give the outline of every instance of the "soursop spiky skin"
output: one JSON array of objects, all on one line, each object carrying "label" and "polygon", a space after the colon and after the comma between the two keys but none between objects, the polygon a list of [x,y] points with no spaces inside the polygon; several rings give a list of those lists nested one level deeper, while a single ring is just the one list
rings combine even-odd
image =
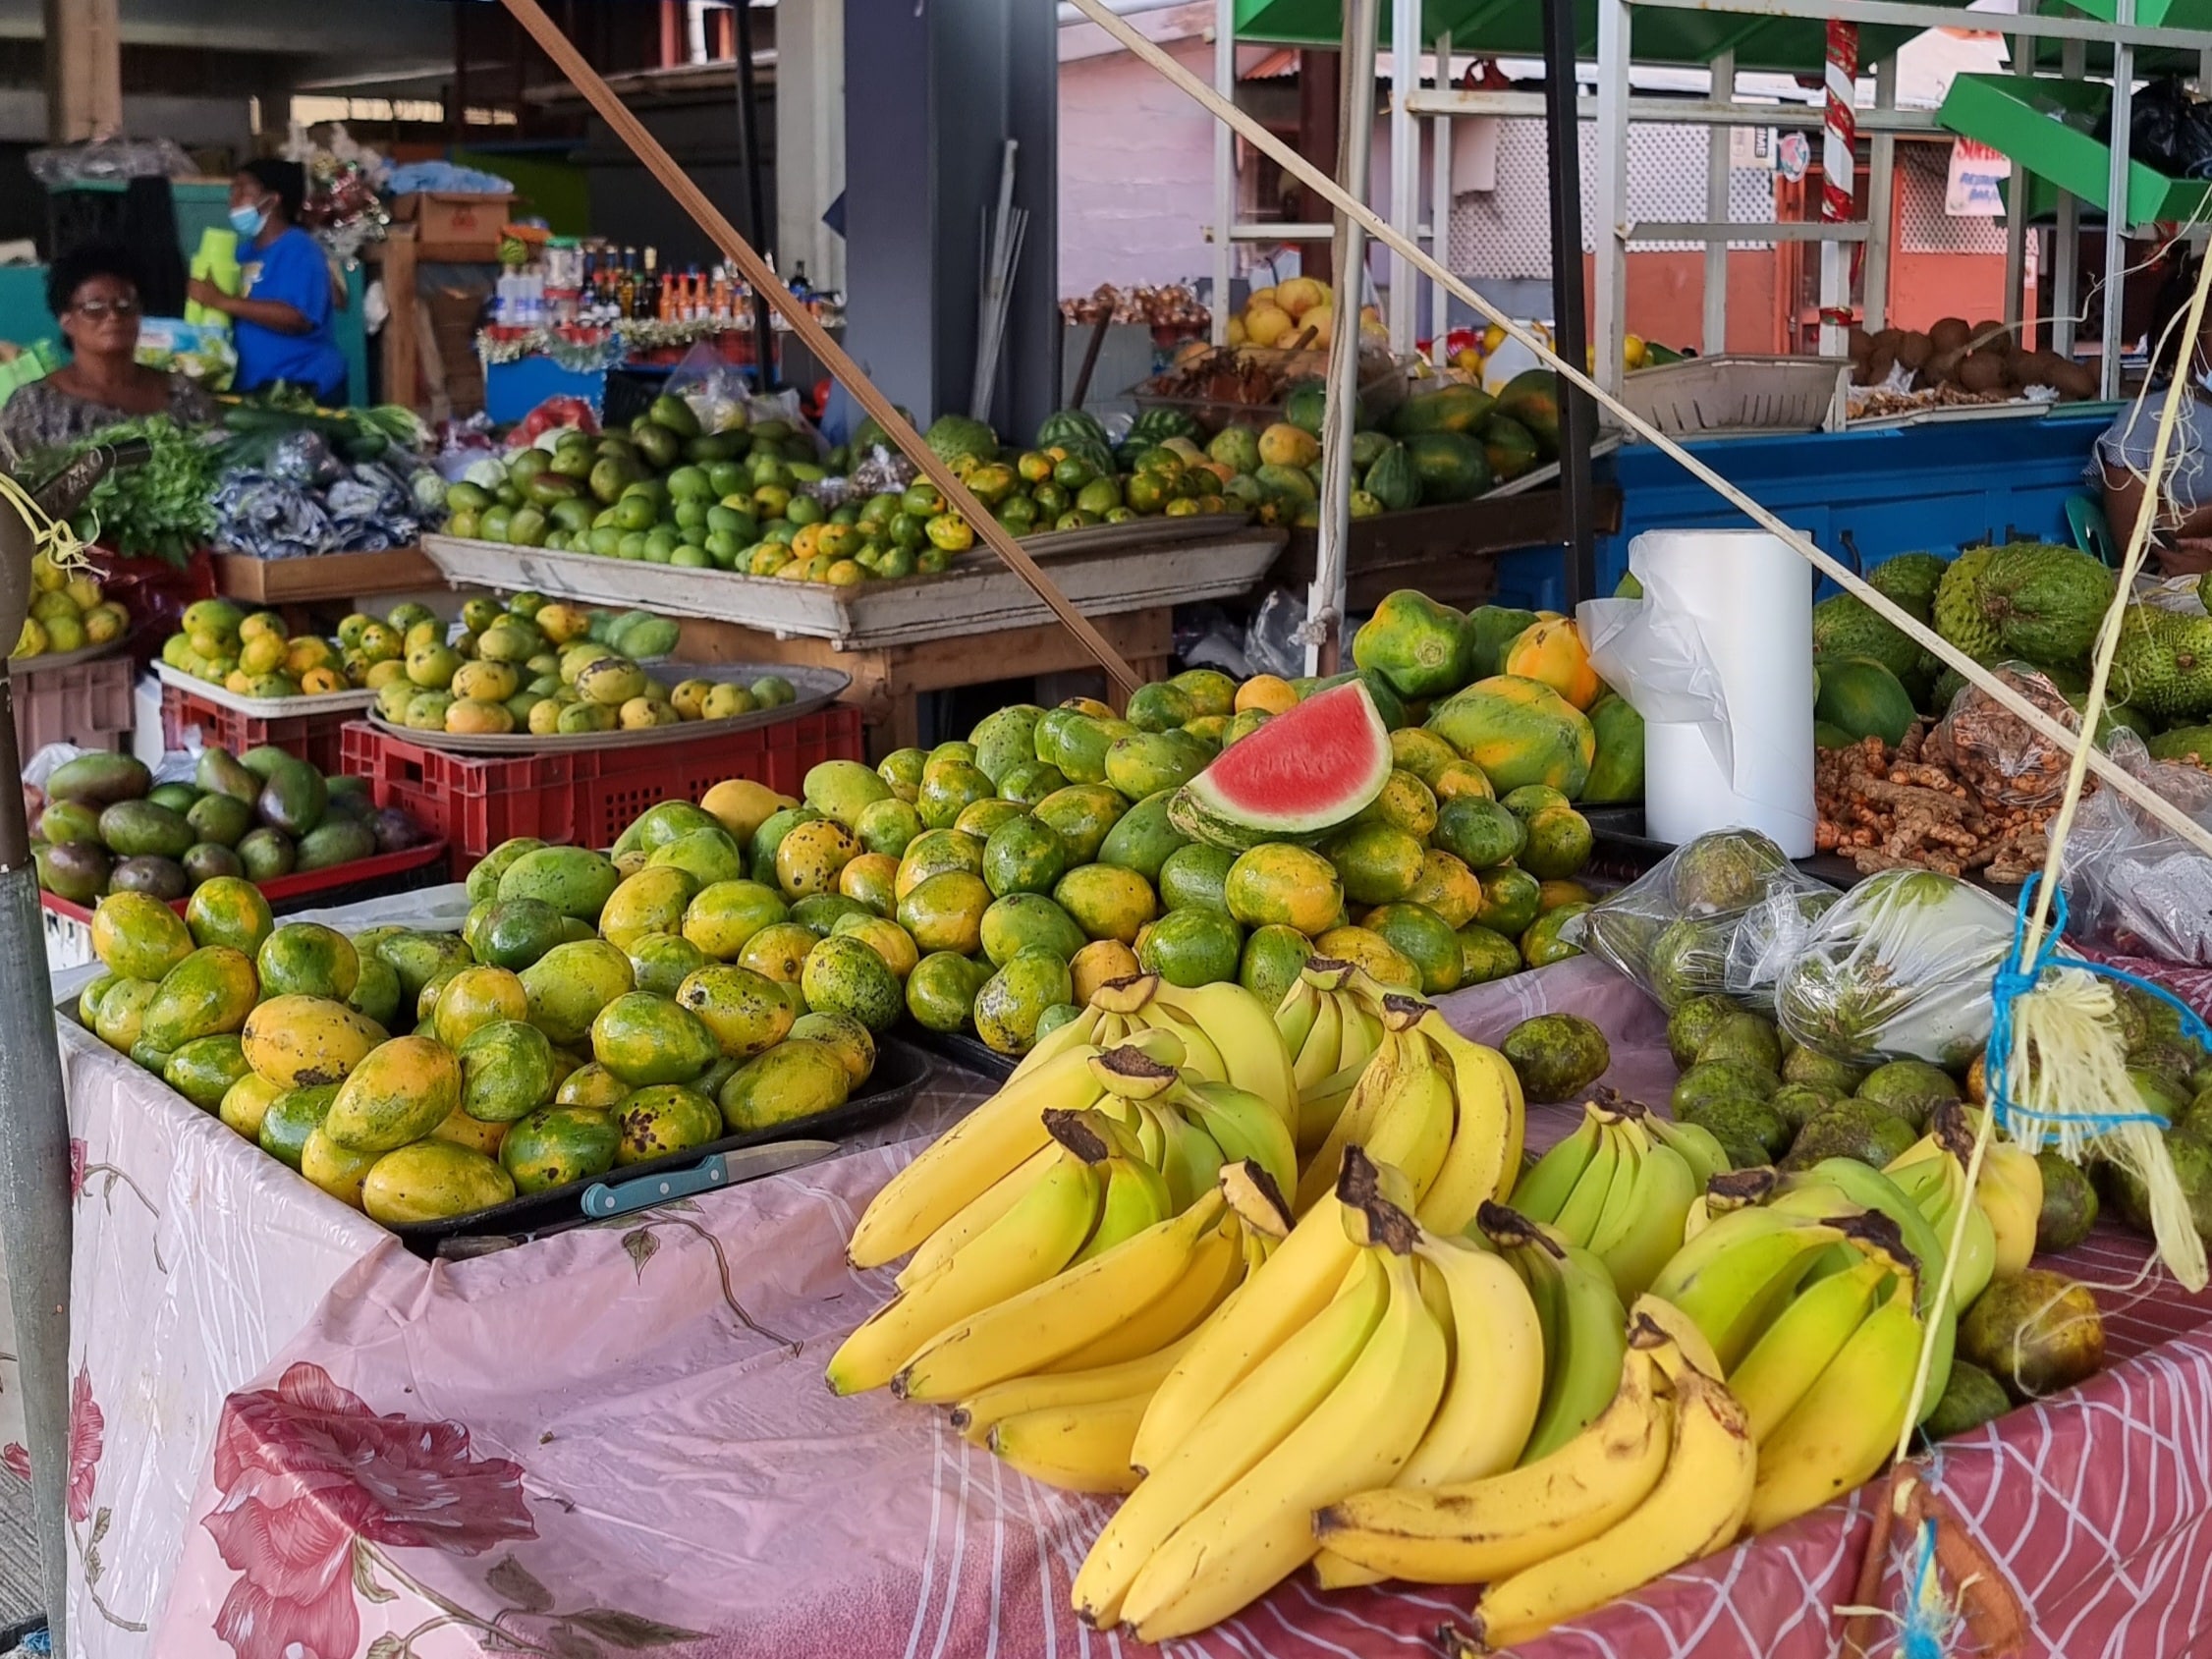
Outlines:
[{"label": "soursop spiky skin", "polygon": [[2172,613],[2166,623],[2167,636],[2174,654],[2179,678],[2175,695],[2176,713],[2172,718],[2196,721],[2212,713],[2212,618]]},{"label": "soursop spiky skin", "polygon": [[1976,595],[1985,623],[1995,631],[2005,656],[2042,663],[2069,665],[2085,661],[2115,592],[2116,574],[2091,555],[2070,547],[2021,542],[1998,549],[1976,582]]},{"label": "soursop spiky skin", "polygon": [[1867,572],[1866,581],[1875,590],[1923,622],[1931,620],[1935,594],[1950,562],[1935,553],[1913,552],[1896,555]]},{"label": "soursop spiky skin", "polygon": [[2172,721],[2182,715],[2184,668],[2170,635],[2169,614],[2152,607],[2132,604],[2125,611],[2109,678],[2108,696],[2139,709],[2160,721]]},{"label": "soursop spiky skin", "polygon": [[1931,615],[1935,629],[1944,639],[1977,661],[1990,660],[2002,646],[1996,629],[1985,616],[1979,597],[1979,583],[1998,549],[1984,547],[1967,549],[1948,566],[1934,596]]},{"label": "soursop spiky skin", "polygon": [[1812,635],[1815,653],[1828,659],[1865,658],[1877,661],[1902,680],[1917,672],[1923,655],[1921,646],[1853,594],[1837,594],[1814,605],[1812,615]]}]

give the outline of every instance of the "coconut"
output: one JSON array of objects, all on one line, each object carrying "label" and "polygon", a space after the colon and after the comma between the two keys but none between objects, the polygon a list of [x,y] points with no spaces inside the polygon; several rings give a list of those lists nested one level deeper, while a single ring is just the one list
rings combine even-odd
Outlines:
[{"label": "coconut", "polygon": [[1966,321],[1957,316],[1947,316],[1938,320],[1928,331],[1928,336],[1936,354],[1963,352],[1974,335],[1974,331]]},{"label": "coconut", "polygon": [[1955,381],[1964,354],[1957,348],[1947,349],[1937,348],[1918,370],[1917,385],[1923,388],[1933,388]]},{"label": "coconut", "polygon": [[2032,1268],[2015,1277],[1992,1284],[1967,1310],[1958,1328],[1958,1355],[1991,1373],[2014,1401],[2024,1403],[2041,1399],[2091,1376],[2102,1364],[2105,1333],[2095,1300],[2085,1288],[2062,1274]]},{"label": "coconut", "polygon": [[2008,325],[2001,321],[1990,319],[1971,324],[1968,340],[1975,351],[1992,350],[2002,355],[2012,353],[2018,349],[2015,337]]},{"label": "coconut", "polygon": [[1895,348],[1897,360],[1909,369],[1918,370],[1933,353],[1933,345],[1929,335],[1919,331],[1908,331],[1899,338]]},{"label": "coconut", "polygon": [[2095,397],[2099,389],[2097,372],[2086,365],[2069,360],[2062,360],[2053,365],[2049,382],[2060,392],[2063,398],[2072,401],[2080,401]]},{"label": "coconut", "polygon": [[1848,342],[1848,355],[1854,361],[1864,360],[1869,355],[1873,347],[1873,337],[1859,325],[1853,324],[1849,331]]},{"label": "coconut", "polygon": [[1958,381],[1964,390],[1979,394],[1999,390],[2005,378],[2003,352],[1976,350],[1963,358],[1958,366]]}]

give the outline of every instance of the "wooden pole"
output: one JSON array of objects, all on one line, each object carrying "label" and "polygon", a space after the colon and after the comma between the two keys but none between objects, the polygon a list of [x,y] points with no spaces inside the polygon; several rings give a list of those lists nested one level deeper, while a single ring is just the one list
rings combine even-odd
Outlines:
[{"label": "wooden pole", "polygon": [[536,0],[503,0],[506,7],[587,102],[760,295],[764,295],[805,346],[943,495],[949,507],[963,514],[989,548],[1029,586],[1125,692],[1134,692],[1141,679],[946,465],[923,442],[918,433],[780,280],[549,19]]}]

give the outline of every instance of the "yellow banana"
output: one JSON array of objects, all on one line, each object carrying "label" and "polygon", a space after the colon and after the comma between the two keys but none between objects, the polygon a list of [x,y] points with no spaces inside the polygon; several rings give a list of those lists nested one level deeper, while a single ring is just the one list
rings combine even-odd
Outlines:
[{"label": "yellow banana", "polygon": [[2042,1170],[2035,1157],[2014,1141],[1992,1140],[1986,1151],[1982,1177],[1976,1189],[1975,1200],[1991,1223],[1995,1246],[1994,1278],[2011,1278],[2025,1270],[2035,1250],[2036,1232],[2043,1201]]},{"label": "yellow banana", "polygon": [[989,1449],[1018,1471],[1043,1483],[1068,1491],[1099,1494],[1132,1492],[1141,1477],[1129,1465],[1129,1447],[1149,1396],[1140,1393],[1102,1403],[1041,1408],[1002,1419],[989,1431]]},{"label": "yellow banana", "polygon": [[1072,1265],[1081,1264],[1176,1214],[1165,1176],[1137,1157],[1124,1154],[1106,1158],[1102,1165],[1103,1195],[1099,1218],[1091,1237],[1073,1259]]},{"label": "yellow banana", "polygon": [[1495,1089],[1490,1091],[1474,1090],[1483,1099],[1495,1098],[1503,1115],[1504,1142],[1499,1151],[1499,1171],[1493,1190],[1486,1196],[1504,1204],[1515,1190],[1522,1167],[1525,1139],[1525,1101],[1517,1072],[1497,1049],[1468,1040],[1450,1025],[1441,1013],[1431,1008],[1420,1020],[1419,1028],[1451,1062],[1459,1080],[1456,1086],[1464,1095],[1473,1084],[1467,1079],[1476,1071],[1487,1071]]},{"label": "yellow banana", "polygon": [[1176,1109],[1156,1102],[1129,1102],[1158,1139],[1160,1148],[1156,1162],[1167,1180],[1173,1211],[1180,1213],[1217,1184],[1222,1166],[1227,1160],[1221,1146],[1206,1130]]},{"label": "yellow banana", "polygon": [[[1270,1454],[1323,1402],[1360,1356],[1393,1299],[1380,1251],[1355,1251],[1356,1261],[1332,1279],[1333,1297],[1210,1408],[1171,1453],[1149,1466],[1141,1461],[1141,1435],[1132,1454],[1136,1466],[1149,1468],[1146,1477],[1101,1531],[1072,1585],[1072,1606],[1092,1628],[1107,1628],[1122,1618],[1127,1591],[1171,1535]],[[1173,1378],[1154,1393],[1144,1428]]]},{"label": "yellow banana", "polygon": [[1082,1369],[1127,1361],[1174,1345],[1191,1332],[1236,1291],[1246,1272],[1242,1228],[1231,1219],[1201,1239],[1190,1254],[1185,1271],[1161,1294],[1139,1306],[1129,1306],[1117,1323],[1096,1338],[1051,1361],[1048,1370]]},{"label": "yellow banana", "polygon": [[1614,1124],[1601,1124],[1600,1145],[1550,1225],[1567,1243],[1588,1247],[1609,1205],[1617,1200],[1625,1205],[1628,1192],[1632,1189],[1640,1159],[1640,1147]]},{"label": "yellow banana", "polygon": [[1610,1203],[1590,1244],[1591,1251],[1605,1264],[1624,1302],[1631,1302],[1646,1290],[1683,1243],[1685,1217],[1697,1194],[1695,1179],[1687,1162],[1669,1143],[1649,1138],[1638,1159],[1634,1179],[1620,1207]]},{"label": "yellow banana", "polygon": [[1743,1406],[1753,1440],[1763,1445],[1849,1341],[1870,1309],[1893,1264],[1878,1258],[1859,1255],[1853,1265],[1805,1288],[1787,1305],[1727,1378],[1730,1387]]},{"label": "yellow banana", "polygon": [[1757,1458],[1741,1410],[1724,1385],[1685,1366],[1675,1380],[1675,1434],[1664,1468],[1644,1502],[1606,1530],[1537,1564],[1488,1583],[1474,1606],[1475,1638],[1492,1650],[1526,1641],[1563,1621],[1583,1614],[1735,1540],[1750,1502]]},{"label": "yellow banana", "polygon": [[1513,1167],[1520,1157],[1519,1109],[1504,1089],[1499,1069],[1490,1063],[1490,1052],[1457,1035],[1433,1010],[1423,1020],[1417,1031],[1449,1071],[1456,1108],[1453,1135],[1441,1167],[1418,1204],[1417,1217],[1423,1228],[1440,1235],[1460,1235],[1470,1224],[1483,1201],[1499,1200],[1514,1185]]},{"label": "yellow banana", "polygon": [[1300,989],[1315,1002],[1307,1029],[1299,1045],[1294,1049],[1294,1078],[1302,1098],[1304,1092],[1341,1068],[1339,1057],[1342,1028],[1341,1007],[1336,997],[1301,985]]},{"label": "yellow banana", "polygon": [[1515,1188],[1511,1206],[1527,1220],[1548,1225],[1555,1223],[1585,1172],[1596,1158],[1604,1139],[1595,1105],[1585,1105],[1582,1118],[1573,1132],[1552,1146],[1533,1166],[1523,1172]]},{"label": "yellow banana", "polygon": [[1678,1305],[1707,1337],[1724,1367],[1734,1367],[1795,1290],[1820,1253],[1846,1237],[1838,1226],[1806,1221],[1768,1207],[1741,1210],[1717,1220],[1674,1256],[1651,1287],[1653,1293]]},{"label": "yellow banana", "polygon": [[1359,1066],[1341,1069],[1310,1089],[1301,1089],[1298,1145],[1301,1163],[1325,1144],[1345,1111],[1367,1065],[1363,1063]]},{"label": "yellow banana", "polygon": [[1091,1369],[1032,1373],[986,1387],[955,1406],[950,1415],[954,1427],[972,1443],[983,1444],[993,1424],[1012,1415],[1052,1408],[1093,1405],[1138,1394],[1147,1399],[1186,1351],[1191,1339],[1187,1338],[1135,1359]]},{"label": "yellow banana", "polygon": [[1758,1449],[1757,1479],[1746,1519],[1752,1532],[1764,1532],[1853,1489],[1879,1471],[1896,1450],[1914,1379],[1923,1329],[1910,1274],[1898,1279],[1882,1303],[1861,1322],[1839,1353]]},{"label": "yellow banana", "polygon": [[1049,1143],[1041,1116],[1046,1108],[1080,1110],[1095,1104],[1104,1091],[1087,1068],[1092,1049],[1074,1047],[1052,1063],[1012,1080],[931,1143],[879,1191],[860,1217],[847,1250],[852,1264],[864,1268],[882,1265],[913,1249],[974,1199]]},{"label": "yellow banana", "polygon": [[901,1397],[927,1402],[954,1402],[991,1383],[1038,1369],[1096,1341],[1128,1312],[1162,1294],[1188,1267],[1196,1244],[1220,1221],[1223,1205],[1218,1192],[1203,1197],[1182,1216],[1158,1224],[1105,1253],[970,1312],[911,1355],[892,1381]]},{"label": "yellow banana", "polygon": [[1725,1371],[1705,1335],[1675,1304],[1647,1292],[1635,1300],[1629,1309],[1629,1322],[1631,1335],[1645,1326],[1664,1337],[1683,1362],[1694,1367],[1709,1377],[1724,1377]]},{"label": "yellow banana", "polygon": [[1258,1096],[1230,1084],[1207,1080],[1187,1072],[1167,1096],[1168,1102],[1204,1130],[1227,1162],[1252,1161],[1260,1166],[1281,1189],[1289,1190],[1298,1181],[1297,1147],[1293,1128],[1285,1123],[1279,1111]]},{"label": "yellow banana", "polygon": [[1348,992],[1339,995],[1340,1026],[1338,1070],[1360,1068],[1371,1057],[1380,1042],[1382,1027],[1379,1017],[1356,992]]},{"label": "yellow banana", "polygon": [[1549,1310],[1542,1398],[1521,1455],[1527,1463],[1546,1457],[1581,1432],[1615,1395],[1627,1345],[1626,1314],[1604,1266],[1587,1252],[1522,1221],[1514,1212],[1494,1205],[1486,1207],[1480,1220],[1485,1235],[1505,1252],[1508,1263],[1533,1287],[1532,1298],[1540,1311]]},{"label": "yellow banana", "polygon": [[1338,1296],[1356,1251],[1341,1225],[1341,1205],[1332,1197],[1302,1218],[1247,1282],[1248,1291],[1196,1333],[1192,1346],[1156,1392],[1134,1445],[1137,1465],[1156,1470],[1189,1440],[1199,1421]]},{"label": "yellow banana", "polygon": [[1154,1001],[1200,1029],[1219,1050],[1226,1069],[1218,1079],[1259,1096],[1273,1107],[1294,1134],[1298,1124],[1298,1091],[1291,1056],[1267,1009],[1243,985],[1229,980],[1187,989],[1161,980],[1154,992]]},{"label": "yellow banana", "polygon": [[1417,1061],[1409,1048],[1409,1032],[1385,1020],[1386,1030],[1376,1052],[1358,1078],[1342,1111],[1303,1170],[1294,1200],[1294,1211],[1301,1215],[1333,1190],[1345,1147],[1352,1144],[1370,1145],[1384,1100],[1389,1096],[1403,1072]]},{"label": "yellow banana", "polygon": [[1631,1346],[1614,1399],[1588,1427],[1546,1457],[1481,1479],[1417,1490],[1399,1485],[1355,1494],[1316,1513],[1315,1530],[1324,1552],[1377,1576],[1432,1583],[1482,1583],[1507,1577],[1599,1535],[1636,1510],[1657,1484],[1673,1443],[1674,1407],[1656,1391],[1657,1371],[1647,1346]]},{"label": "yellow banana", "polygon": [[1286,1048],[1294,1057],[1294,1073],[1300,1054],[1318,1021],[1323,1000],[1322,993],[1301,976],[1290,985],[1274,1012],[1273,1018]]},{"label": "yellow banana", "polygon": [[825,1375],[833,1392],[843,1395],[882,1386],[932,1340],[971,1316],[1053,1279],[1081,1246],[1094,1225],[1101,1195],[1098,1172],[1072,1153],[1064,1153],[1004,1215],[929,1274],[897,1295],[847,1337],[830,1361]]},{"label": "yellow banana", "polygon": [[1415,1065],[1401,1074],[1377,1118],[1373,1134],[1363,1148],[1375,1163],[1389,1166],[1404,1177],[1413,1204],[1431,1189],[1450,1151],[1457,1116],[1450,1076],[1441,1064]]},{"label": "yellow banana", "polygon": [[1308,1561],[1318,1548],[1311,1524],[1312,1511],[1351,1493],[1390,1482],[1413,1449],[1441,1398],[1448,1362],[1444,1336],[1422,1303],[1410,1257],[1387,1251],[1382,1258],[1391,1293],[1382,1318],[1344,1377],[1312,1412],[1242,1477],[1177,1530],[1141,1569],[1124,1600],[1123,1616],[1142,1641],[1157,1642],[1203,1629],[1231,1616]]},{"label": "yellow banana", "polygon": [[1062,1156],[1062,1149],[1047,1137],[1047,1142],[1007,1175],[991,1185],[922,1241],[894,1278],[894,1285],[901,1290],[907,1289],[951,1256],[1015,1205],[1046,1168]]},{"label": "yellow banana", "polygon": [[[1528,1291],[1504,1259],[1490,1250],[1424,1232],[1412,1246],[1425,1278],[1432,1271],[1446,1292],[1448,1308],[1443,1327],[1451,1337],[1451,1370],[1435,1414],[1392,1485],[1406,1489],[1422,1489],[1474,1480],[1511,1468],[1521,1456],[1541,1402],[1544,1380],[1543,1334]],[[1324,1548],[1314,1561],[1315,1576],[1325,1589],[1375,1581],[1385,1576]]]}]

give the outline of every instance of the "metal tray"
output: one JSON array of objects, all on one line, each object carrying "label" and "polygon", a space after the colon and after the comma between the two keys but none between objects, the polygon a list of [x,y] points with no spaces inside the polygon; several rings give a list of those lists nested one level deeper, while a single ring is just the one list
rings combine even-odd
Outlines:
[{"label": "metal tray", "polygon": [[540,754],[636,747],[729,735],[775,724],[809,714],[833,702],[851,685],[851,677],[840,671],[780,664],[681,664],[663,661],[659,664],[675,677],[747,683],[771,673],[790,682],[799,694],[794,702],[719,720],[685,721],[672,726],[549,737],[524,734],[460,734],[404,727],[386,720],[377,708],[368,709],[369,724],[406,742],[452,752],[492,755]]},{"label": "metal tray", "polygon": [[371,708],[379,695],[372,689],[270,698],[251,697],[232,692],[222,686],[193,677],[158,659],[151,665],[160,683],[249,718],[276,719],[322,713],[349,713]]},{"label": "metal tray", "polygon": [[128,639],[127,635],[102,644],[84,646],[73,651],[58,653],[45,653],[30,657],[11,657],[7,659],[7,668],[11,677],[26,678],[47,670],[68,668],[113,656],[127,649]]},{"label": "metal tray", "polygon": [[900,1026],[901,1033],[908,1042],[961,1068],[1002,1083],[1010,1078],[1020,1062],[1020,1057],[1003,1054],[966,1032],[943,1033],[929,1030],[910,1022]]},{"label": "metal tray", "polygon": [[703,1145],[618,1168],[605,1175],[518,1197],[468,1215],[389,1228],[413,1253],[435,1258],[443,1244],[462,1239],[498,1239],[515,1242],[611,1218],[585,1210],[585,1194],[605,1183],[626,1184],[662,1173],[696,1170],[709,1158],[750,1147],[794,1140],[831,1140],[887,1121],[909,1107],[929,1079],[934,1068],[929,1057],[894,1037],[878,1041],[876,1066],[866,1091],[830,1112],[766,1129],[727,1136]]}]

